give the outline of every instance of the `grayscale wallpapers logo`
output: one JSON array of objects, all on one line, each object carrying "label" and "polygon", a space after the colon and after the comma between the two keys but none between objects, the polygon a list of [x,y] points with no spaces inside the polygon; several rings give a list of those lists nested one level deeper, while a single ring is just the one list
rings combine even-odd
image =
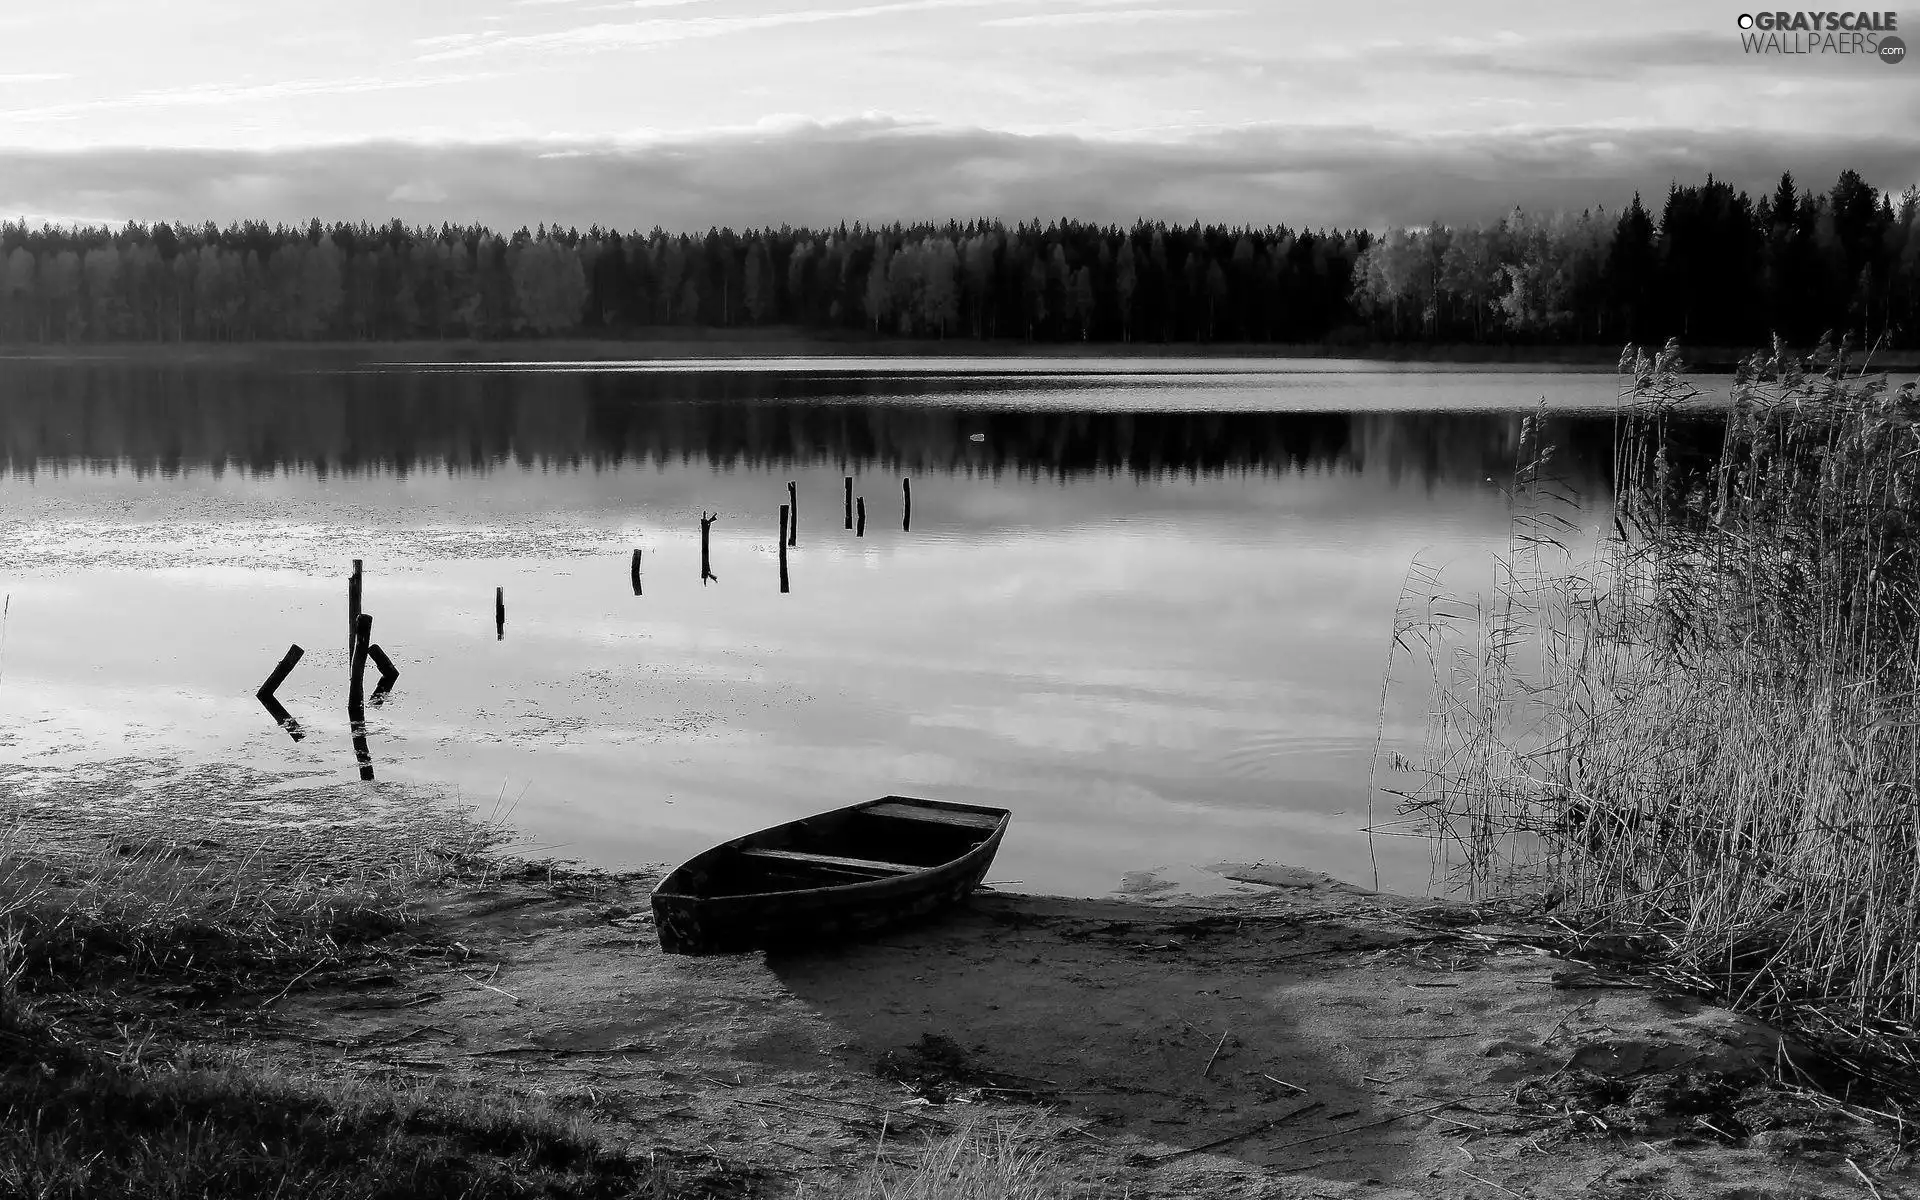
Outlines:
[{"label": "grayscale wallpapers logo", "polygon": [[1736,20],[1745,54],[1796,56],[1814,54],[1855,55],[1893,65],[1903,62],[1907,54],[1904,40],[1897,35],[1898,13],[1890,11],[1870,12],[1836,12],[1776,11],[1741,14]]}]

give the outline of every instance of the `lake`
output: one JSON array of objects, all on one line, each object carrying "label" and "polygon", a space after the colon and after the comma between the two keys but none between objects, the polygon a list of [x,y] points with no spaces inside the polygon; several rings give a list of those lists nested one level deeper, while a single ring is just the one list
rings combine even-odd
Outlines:
[{"label": "lake", "polygon": [[[1511,534],[1507,498],[1523,415],[1545,398],[1559,473],[1582,498],[1605,503],[1615,379],[1611,373],[1499,371],[1326,362],[825,359],[821,360],[267,366],[0,360],[0,592],[0,749],[15,789],[108,764],[157,763],[178,778],[215,767],[243,769],[261,788],[412,786],[506,815],[524,847],[612,868],[679,860],[718,840],[812,811],[893,792],[1007,806],[1018,815],[989,880],[1068,895],[1106,895],[1132,873],[1266,859],[1409,891],[1429,886],[1423,845],[1364,836],[1374,753],[1419,744],[1419,704],[1380,702],[1394,619],[1415,555],[1473,581]],[[375,785],[362,785],[346,720],[346,575],[364,560],[364,605],[401,678],[367,726]],[[306,735],[296,742],[255,701],[253,691],[293,643],[306,654],[278,693]],[[792,481],[799,511],[787,594],[778,590],[778,515]],[[845,528],[843,479],[866,505],[864,536]],[[701,516],[712,513],[711,580],[700,578]],[[123,775],[136,799],[160,769]],[[641,595],[629,582],[633,549],[643,554]]]}]

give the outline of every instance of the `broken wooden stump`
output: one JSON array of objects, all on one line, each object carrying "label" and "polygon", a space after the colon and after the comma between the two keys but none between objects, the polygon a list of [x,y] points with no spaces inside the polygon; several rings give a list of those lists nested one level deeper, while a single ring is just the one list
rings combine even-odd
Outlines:
[{"label": "broken wooden stump", "polygon": [[786,545],[791,546],[797,546],[797,487],[795,481],[788,481],[787,486],[789,494],[789,506],[790,514],[786,537]]},{"label": "broken wooden stump", "polygon": [[272,718],[296,741],[303,740],[304,732],[292,716],[277,699],[275,693],[305,653],[299,645],[293,644],[256,693],[256,697]]},{"label": "broken wooden stump", "polygon": [[902,478],[903,498],[903,521],[902,525],[903,531],[910,531],[912,500],[910,479]]},{"label": "broken wooden stump", "polygon": [[390,692],[400,673],[397,667],[379,645],[370,645],[367,652],[368,656],[380,673],[380,678],[374,690],[368,699],[369,703],[379,705]]},{"label": "broken wooden stump", "polygon": [[781,505],[780,510],[780,536],[777,544],[778,548],[780,591],[785,595],[789,590],[789,578],[787,552],[788,538],[790,531],[790,510],[788,505]]},{"label": "broken wooden stump", "polygon": [[630,572],[632,589],[635,596],[642,596],[642,550],[636,547],[632,553]]},{"label": "broken wooden stump", "polygon": [[851,530],[854,526],[853,513],[853,495],[852,488],[854,479],[850,476],[846,476],[844,483],[846,514],[846,528]]},{"label": "broken wooden stump", "polygon": [[857,515],[856,536],[863,538],[866,515],[864,497],[859,497],[857,501],[856,511]]},{"label": "broken wooden stump", "polygon": [[506,617],[504,601],[504,587],[497,587],[495,601],[496,640],[504,640],[504,626]]}]

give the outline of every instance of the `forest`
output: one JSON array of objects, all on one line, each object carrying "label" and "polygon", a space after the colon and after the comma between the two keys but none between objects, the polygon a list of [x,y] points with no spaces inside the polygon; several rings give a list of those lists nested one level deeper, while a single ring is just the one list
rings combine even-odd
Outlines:
[{"label": "forest", "polygon": [[504,235],[483,227],[346,224],[68,227],[0,223],[0,343],[620,338],[657,328],[743,329],[773,327],[847,337],[1085,342],[1359,344],[1383,342],[1618,345],[1677,337],[1692,345],[1759,345],[1775,334],[1804,345],[1828,330],[1891,348],[1920,347],[1920,187],[1883,193],[1849,169],[1823,194],[1787,176],[1758,200],[1720,180],[1671,186],[1662,204],[1544,214],[1515,210],[1487,224],[1361,230],[1201,226],[975,221],[878,227],[711,229],[703,234],[540,227]]}]

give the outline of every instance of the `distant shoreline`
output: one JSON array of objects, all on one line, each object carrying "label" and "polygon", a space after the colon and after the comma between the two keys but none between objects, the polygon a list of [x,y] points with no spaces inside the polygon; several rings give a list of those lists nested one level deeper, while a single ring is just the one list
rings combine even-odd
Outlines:
[{"label": "distant shoreline", "polygon": [[[0,344],[0,361],[116,361],[153,364],[316,365],[348,363],[387,364],[414,361],[478,362],[663,361],[723,358],[752,360],[800,357],[917,359],[936,358],[1028,359],[1251,360],[1284,361],[1338,360],[1438,366],[1519,367],[1613,371],[1619,356],[1618,347],[1376,343],[1353,345],[1248,343],[1040,343],[804,336],[786,331],[675,331],[672,335],[590,339],[111,343],[50,345],[29,343]],[[1683,352],[1687,362],[1702,371],[1725,371],[1751,350],[1700,346]],[[1875,355],[1874,366],[1904,371],[1920,367],[1920,351],[1906,350]]]}]

